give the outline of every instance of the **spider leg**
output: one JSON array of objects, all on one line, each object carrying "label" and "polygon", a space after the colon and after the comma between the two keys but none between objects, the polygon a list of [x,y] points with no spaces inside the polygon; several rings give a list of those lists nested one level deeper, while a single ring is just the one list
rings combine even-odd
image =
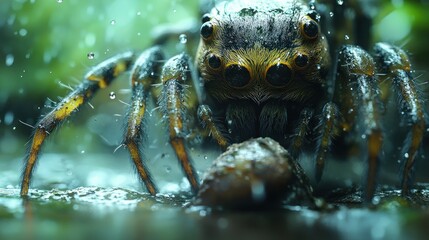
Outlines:
[{"label": "spider leg", "polygon": [[423,135],[425,131],[425,120],[422,99],[419,93],[411,71],[411,65],[407,55],[403,50],[395,46],[385,43],[377,43],[374,48],[376,62],[381,72],[389,79],[388,84],[392,84],[398,97],[399,105],[404,113],[402,115],[410,125],[410,129],[407,137],[404,143],[403,152],[403,160],[404,166],[402,176],[401,188],[404,195],[408,194],[412,184],[413,170],[416,155],[422,142]]},{"label": "spider leg", "polygon": [[213,139],[215,139],[222,150],[226,150],[226,148],[230,145],[228,141],[224,136],[219,128],[215,123],[213,117],[212,111],[208,105],[200,105],[197,113],[200,120],[204,128],[206,128],[209,132]]},{"label": "spider leg", "polygon": [[149,192],[153,195],[155,195],[157,191],[156,187],[147,168],[142,160],[142,152],[140,148],[142,139],[142,132],[144,132],[143,123],[145,117],[147,101],[152,86],[159,74],[161,66],[161,62],[164,58],[164,57],[159,47],[154,47],[147,50],[140,55],[136,61],[132,70],[131,80],[132,92],[132,96],[130,108],[128,110],[126,128],[124,135],[124,139],[122,144],[126,147],[136,168],[138,174]]},{"label": "spider leg", "polygon": [[309,129],[310,122],[313,116],[313,111],[310,109],[304,108],[300,113],[299,119],[298,122],[299,123],[297,127],[296,128],[295,134],[291,142],[290,147],[290,152],[293,157],[297,157],[304,143],[306,135],[309,133]]},{"label": "spider leg", "polygon": [[324,105],[322,112],[321,120],[319,124],[318,128],[320,132],[320,138],[318,139],[316,152],[315,169],[315,178],[318,182],[321,180],[325,164],[326,155],[328,152],[332,142],[333,137],[337,134],[338,120],[339,116],[339,112],[337,107],[334,103],[330,102]]},{"label": "spider leg", "polygon": [[174,150],[176,155],[187,178],[190,183],[192,190],[196,193],[199,188],[199,182],[197,173],[193,166],[189,155],[185,146],[186,128],[191,120],[188,113],[191,111],[195,112],[196,106],[198,103],[198,98],[196,95],[195,87],[190,76],[191,66],[189,58],[186,54],[180,54],[169,59],[163,67],[161,76],[162,88],[159,100],[159,104],[163,114],[163,117],[166,121],[168,126],[169,138],[170,143]]},{"label": "spider leg", "polygon": [[31,180],[31,176],[39,156],[42,145],[49,134],[54,131],[56,127],[74,112],[83,104],[87,102],[100,88],[105,88],[120,74],[129,69],[132,63],[134,57],[134,53],[128,52],[113,57],[103,62],[95,67],[87,73],[82,83],[73,91],[60,102],[56,106],[56,107],[42,118],[38,123],[32,137],[32,141],[25,159],[25,165],[22,177],[21,190],[20,195],[24,196],[28,194],[29,187]]},{"label": "spider leg", "polygon": [[352,140],[362,144],[362,147],[365,151],[368,167],[364,196],[366,201],[371,201],[375,192],[377,176],[379,170],[381,150],[383,139],[380,123],[380,101],[379,97],[380,91],[378,87],[377,77],[375,73],[375,64],[373,58],[365,51],[359,47],[347,45],[341,48],[338,57],[336,88],[336,101],[340,103],[340,111],[344,120],[342,124],[343,131],[346,133],[354,130],[354,133],[357,138]]}]

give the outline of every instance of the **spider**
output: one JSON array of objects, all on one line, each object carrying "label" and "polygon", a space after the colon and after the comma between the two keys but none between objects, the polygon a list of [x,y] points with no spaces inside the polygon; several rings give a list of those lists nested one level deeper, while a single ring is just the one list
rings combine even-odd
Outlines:
[{"label": "spider", "polygon": [[[126,120],[126,127],[122,143],[129,153],[139,176],[150,194],[157,194],[157,188],[144,159],[143,137],[147,133],[142,124],[146,120],[148,100],[154,99],[168,130],[169,141],[193,191],[198,192],[199,180],[187,149],[189,135],[199,135],[206,139],[212,139],[224,150],[232,143],[258,137],[270,137],[282,144],[296,157],[308,149],[314,154],[315,179],[320,181],[328,153],[359,147],[368,166],[364,189],[365,198],[369,201],[374,196],[384,141],[383,116],[388,101],[394,94],[397,99],[396,107],[404,112],[403,116],[408,128],[408,134],[403,143],[403,166],[401,187],[403,194],[408,194],[412,183],[412,172],[417,153],[422,141],[425,124],[423,100],[419,95],[408,55],[401,49],[388,43],[377,43],[368,53],[370,18],[365,15],[362,6],[341,1],[329,3],[304,2],[296,0],[233,0],[217,3],[209,2],[202,5],[209,9],[203,14],[199,32],[200,41],[193,60],[186,52],[167,58],[161,45],[166,42],[161,40],[140,54],[129,52],[123,53],[106,60],[87,73],[80,85],[60,102],[37,123],[25,162],[25,167],[22,178],[21,196],[28,194],[32,174],[45,139],[68,117],[91,98],[100,89],[105,88],[122,73],[130,71],[132,97]],[[357,30],[354,35],[356,45],[344,45],[339,37],[351,23]],[[346,17],[345,9],[354,11],[355,17]],[[335,17],[330,17],[329,7],[333,7]]]}]

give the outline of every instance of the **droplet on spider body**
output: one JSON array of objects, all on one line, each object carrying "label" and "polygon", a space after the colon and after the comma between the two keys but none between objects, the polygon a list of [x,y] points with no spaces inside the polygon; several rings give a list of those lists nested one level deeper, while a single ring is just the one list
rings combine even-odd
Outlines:
[{"label": "droplet on spider body", "polygon": [[112,100],[116,98],[116,93],[112,91],[112,93],[111,91],[109,95],[110,99],[112,99]]}]

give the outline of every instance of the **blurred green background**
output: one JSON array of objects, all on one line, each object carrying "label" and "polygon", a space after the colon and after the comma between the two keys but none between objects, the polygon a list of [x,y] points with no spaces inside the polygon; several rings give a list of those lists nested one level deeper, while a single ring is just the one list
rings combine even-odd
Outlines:
[{"label": "blurred green background", "polygon": [[[151,44],[153,28],[165,24],[199,20],[198,0],[130,0],[126,1],[32,0],[0,0],[0,195],[0,233],[7,233],[11,236],[22,231],[23,210],[17,193],[19,172],[32,129],[25,124],[34,125],[43,113],[43,107],[51,104],[48,98],[54,101],[71,91],[59,83],[75,86],[92,66],[115,54],[129,50],[142,51]],[[47,230],[38,238],[74,236],[70,233],[109,238],[136,237],[158,233],[170,227],[181,233],[181,238],[188,239],[197,236],[213,236],[224,237],[218,229],[228,230],[233,233],[242,230],[248,238],[275,235],[279,240],[282,235],[310,237],[325,231],[325,236],[336,239],[353,236],[377,237],[381,235],[389,239],[401,239],[401,234],[414,232],[401,228],[406,224],[424,228],[427,216],[411,217],[411,223],[391,212],[387,214],[366,210],[362,212],[344,210],[323,216],[310,212],[295,211],[288,215],[282,212],[265,214],[251,213],[214,214],[209,218],[204,218],[209,214],[204,210],[186,212],[165,206],[180,207],[183,199],[176,204],[158,198],[155,204],[150,203],[148,196],[122,190],[117,191],[82,189],[83,193],[78,190],[36,193],[33,204],[35,220],[34,227]],[[42,189],[73,189],[81,186],[122,187],[144,193],[132,176],[132,167],[124,150],[112,153],[121,141],[125,103],[130,97],[128,89],[128,78],[124,75],[109,88],[101,91],[91,102],[92,107],[86,104],[47,141],[33,185]],[[415,74],[424,89],[428,78],[429,62],[429,19],[429,0],[417,1],[368,1],[380,7],[370,9],[375,21],[373,28],[373,41],[388,41],[401,46],[409,53],[416,70]],[[157,180],[167,179],[175,168],[178,173],[173,182],[179,182],[182,176],[174,159],[168,163],[158,162],[170,154],[156,149],[165,145],[165,136],[155,136],[148,147],[155,156],[149,163]],[[174,231],[164,231],[164,236],[179,238]],[[199,166],[210,164],[205,154],[200,154],[205,162]],[[178,189],[166,183],[165,191]],[[116,94],[115,100],[108,97],[112,91]],[[85,224],[93,220],[99,224]],[[102,234],[92,234],[99,229]],[[138,211],[134,210],[137,205],[141,207]],[[104,226],[112,227],[108,232]],[[104,168],[99,167],[104,162]]]},{"label": "blurred green background", "polygon": [[[198,16],[198,2],[186,0],[168,1],[104,1],[52,0],[48,1],[32,0],[8,0],[0,2],[0,149],[2,161],[6,153],[13,156],[23,155],[25,142],[29,139],[32,129],[19,121],[34,125],[43,111],[43,106],[52,104],[46,100],[58,101],[59,97],[65,96],[70,90],[58,84],[76,86],[81,80],[83,75],[93,66],[111,56],[128,50],[141,51],[148,47],[152,39],[151,34],[154,27],[163,24],[182,21],[188,21]],[[86,137],[88,117],[101,112],[104,116],[121,115],[127,107],[118,100],[127,102],[129,98],[128,92],[119,90],[128,88],[128,79],[124,77],[117,81],[116,85],[109,89],[101,92],[91,102],[93,109],[88,105],[82,107],[78,117],[73,117],[73,123],[65,125],[55,138],[55,147],[58,151],[79,152],[89,149],[97,151],[104,147],[102,141],[92,141],[92,137]],[[107,126],[121,131],[122,120],[118,122],[107,122],[116,126]],[[115,91],[118,97],[114,100],[109,98],[110,91]],[[106,126],[94,126],[100,131]],[[118,144],[111,141],[109,145]]]}]

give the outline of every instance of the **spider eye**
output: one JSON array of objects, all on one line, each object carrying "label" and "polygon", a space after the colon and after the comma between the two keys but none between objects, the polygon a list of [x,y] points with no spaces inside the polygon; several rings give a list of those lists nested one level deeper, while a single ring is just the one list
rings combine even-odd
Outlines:
[{"label": "spider eye", "polygon": [[318,22],[319,22],[321,17],[320,16],[318,12],[314,10],[310,10],[307,14],[307,16],[308,16],[312,19]]},{"label": "spider eye", "polygon": [[205,22],[201,27],[200,32],[201,36],[205,39],[209,39],[212,36],[214,28],[213,29],[213,25],[209,22]]},{"label": "spider eye", "polygon": [[224,76],[229,85],[233,87],[240,88],[241,88],[247,85],[250,81],[250,73],[246,67],[237,64],[233,64],[228,66],[227,66],[224,73]]},{"label": "spider eye", "polygon": [[207,58],[208,65],[213,69],[218,69],[221,65],[221,59],[217,56],[216,55],[211,53],[211,54],[208,55]]},{"label": "spider eye", "polygon": [[309,39],[313,39],[317,38],[317,37],[319,33],[319,28],[317,23],[313,20],[307,20],[303,22],[301,26],[302,32],[305,37]]},{"label": "spider eye", "polygon": [[272,85],[276,87],[279,87],[284,86],[291,80],[292,76],[292,71],[286,64],[280,63],[276,63],[278,64],[273,65],[267,70],[266,75],[266,80]]},{"label": "spider eye", "polygon": [[300,53],[299,53],[295,56],[294,61],[294,65],[295,63],[296,67],[301,68],[301,69],[306,67],[308,65],[309,61],[308,56],[304,54]]},{"label": "spider eye", "polygon": [[202,23],[205,23],[211,20],[211,18],[209,14],[207,13],[203,15],[201,19]]}]

